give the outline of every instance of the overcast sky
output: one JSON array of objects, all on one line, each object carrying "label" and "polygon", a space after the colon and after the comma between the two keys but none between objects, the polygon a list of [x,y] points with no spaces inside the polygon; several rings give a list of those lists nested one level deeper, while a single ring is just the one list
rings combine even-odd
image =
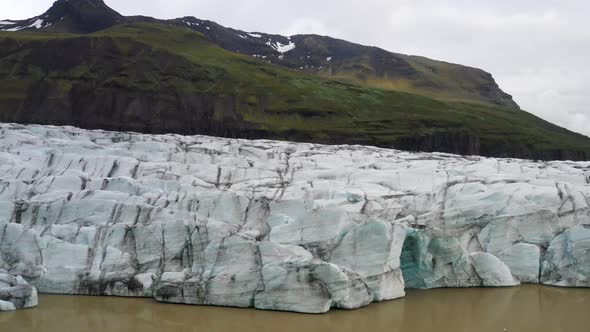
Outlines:
[{"label": "overcast sky", "polygon": [[[503,90],[513,95],[517,103],[524,109],[554,123],[590,136],[590,16],[590,0],[363,0],[297,0],[105,0],[107,4],[124,15],[145,15],[163,18],[190,16],[211,20],[236,29],[286,34],[313,33],[332,36],[401,53],[418,55],[481,68],[492,73]],[[0,18],[20,19],[38,15],[51,6],[53,0],[8,0],[0,2]]]}]

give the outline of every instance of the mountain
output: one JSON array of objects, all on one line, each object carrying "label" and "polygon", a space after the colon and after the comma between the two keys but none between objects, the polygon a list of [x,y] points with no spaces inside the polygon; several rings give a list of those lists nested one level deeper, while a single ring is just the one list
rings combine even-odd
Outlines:
[{"label": "mountain", "polygon": [[[39,29],[27,28],[15,32],[0,32],[0,122],[10,122],[70,125],[91,129],[128,130],[149,133],[205,134],[228,137],[264,138],[337,144],[360,144],[419,151],[435,151],[503,157],[590,160],[590,139],[549,123],[510,104],[464,98],[439,98],[423,91],[412,93],[343,80],[304,70],[294,70],[275,64],[263,55],[257,57],[228,49],[230,35],[243,33],[221,27],[212,22],[187,18],[164,22],[144,17],[123,17],[123,22],[92,33],[57,33],[60,22]],[[264,53],[264,45],[273,49],[279,59],[304,48],[298,36],[282,37],[254,33],[248,38],[236,37],[252,45],[252,52]],[[228,37],[221,37],[216,41],[203,33],[195,31],[196,27],[208,31],[226,32]],[[105,4],[101,1],[77,1],[77,8],[87,8],[80,4]],[[409,57],[428,64],[446,65],[419,58]],[[250,40],[272,38],[267,44]],[[62,8],[64,0],[56,2],[52,8]],[[119,16],[109,12],[111,24]],[[468,82],[475,87],[479,81],[475,78]],[[448,80],[459,87],[461,80]],[[335,56],[325,61],[337,62]],[[338,46],[346,42],[333,40]],[[76,21],[64,16],[63,21]]]},{"label": "mountain", "polygon": [[324,77],[372,87],[420,94],[444,100],[457,100],[506,106],[518,108],[512,97],[501,90],[491,75],[482,70],[433,60],[426,58],[393,53],[376,47],[369,47],[325,36],[307,35],[284,36],[261,33],[252,33],[226,28],[213,22],[199,20],[192,16],[171,21],[178,25],[186,25],[190,28],[203,34],[211,41],[227,50],[256,57],[264,61],[307,73],[318,75]]},{"label": "mountain", "polygon": [[43,14],[26,20],[18,21],[6,21],[2,29],[6,31],[15,31],[42,30],[54,32],[85,33],[89,33],[94,32],[111,27],[117,24],[128,22],[126,18],[107,6],[102,0],[60,0],[55,2],[51,8]]},{"label": "mountain", "polygon": [[306,35],[284,36],[257,32],[251,33],[222,26],[214,22],[187,17],[170,20],[162,20],[141,16],[124,17],[109,7],[101,0],[58,0],[45,14],[21,21],[5,21],[6,25],[0,28],[6,31],[25,31],[38,30],[50,32],[89,33],[99,31],[123,23],[159,23],[187,27],[206,36],[209,41],[227,50],[255,57],[267,62],[307,73],[318,75],[323,77],[372,87],[420,94],[444,100],[455,100],[500,105],[518,108],[512,97],[501,90],[490,74],[478,69],[419,57],[393,53],[379,48],[360,45],[329,37],[314,35]]}]

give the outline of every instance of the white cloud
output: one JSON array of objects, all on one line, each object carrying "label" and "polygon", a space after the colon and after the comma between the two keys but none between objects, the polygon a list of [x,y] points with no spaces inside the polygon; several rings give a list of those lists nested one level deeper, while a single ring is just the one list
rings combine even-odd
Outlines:
[{"label": "white cloud", "polygon": [[[294,1],[284,0],[227,0],[221,1],[199,0],[106,0],[107,4],[126,15],[146,15],[163,18],[170,18],[189,15],[212,20],[224,25],[243,30],[285,34],[310,33],[322,34],[384,48],[396,52],[422,55],[437,59],[478,67],[491,72],[505,91],[513,95],[518,103],[526,110],[567,128],[590,135],[590,84],[586,83],[590,75],[590,68],[587,64],[587,55],[590,51],[590,21],[586,18],[590,9],[590,2],[583,0],[446,0],[366,0],[362,2],[350,0],[329,1],[305,0]],[[0,6],[1,18],[23,18],[39,14],[51,5],[52,0],[21,0],[17,2],[4,1]]]},{"label": "white cloud", "polygon": [[285,28],[280,31],[281,34],[289,36],[297,34],[306,34],[329,35],[336,35],[335,31],[326,27],[320,20],[309,18],[300,18],[292,22]]}]

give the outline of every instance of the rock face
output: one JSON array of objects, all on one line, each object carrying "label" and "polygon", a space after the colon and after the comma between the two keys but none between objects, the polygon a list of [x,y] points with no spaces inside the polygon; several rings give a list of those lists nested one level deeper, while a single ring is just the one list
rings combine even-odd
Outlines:
[{"label": "rock face", "polygon": [[[318,313],[334,308],[351,309],[404,296],[404,288],[511,286],[523,281],[563,286],[590,287],[590,163],[556,162],[543,163],[438,154],[421,154],[358,146],[328,146],[270,141],[235,140],[201,136],[153,135],[82,130],[70,127],[32,126],[0,124],[0,272],[21,277],[43,293],[155,297],[159,301],[189,304],[231,306]],[[29,300],[10,301],[17,308],[33,304],[36,293],[30,285]],[[0,294],[5,294],[2,285],[14,287],[0,277]],[[9,304],[0,301],[0,308],[12,309]]]}]

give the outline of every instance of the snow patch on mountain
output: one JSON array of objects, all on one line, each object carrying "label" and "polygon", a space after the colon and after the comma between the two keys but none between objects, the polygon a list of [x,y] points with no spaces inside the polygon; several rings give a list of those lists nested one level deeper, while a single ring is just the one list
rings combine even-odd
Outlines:
[{"label": "snow patch on mountain", "polygon": [[0,31],[13,32],[14,32],[22,30],[26,28],[27,27],[12,27],[14,28],[3,29]]},{"label": "snow patch on mountain", "polygon": [[281,53],[286,53],[296,48],[296,44],[292,42],[288,42],[290,43],[284,45],[280,43],[277,43],[276,48],[277,51]]},{"label": "snow patch on mountain", "polygon": [[[19,31],[22,30],[29,28],[33,28],[38,29],[45,28],[50,26],[53,24],[50,22],[45,22],[43,19],[37,18],[30,20],[28,25],[20,25],[16,26],[6,29],[0,29],[0,31],[13,32]],[[5,21],[1,21],[0,25],[4,25],[4,26],[12,24],[18,24],[18,22]]]},{"label": "snow patch on mountain", "polygon": [[290,37],[288,37],[289,42],[288,44],[284,44],[280,42],[276,42],[272,41],[273,40],[269,38],[268,42],[265,44],[271,47],[278,52],[282,54],[289,52],[296,48],[296,44],[290,40]]},{"label": "snow patch on mountain", "polygon": [[44,21],[41,19],[36,19],[32,24],[27,27],[32,28],[34,28],[39,29],[43,27],[43,25]]}]

